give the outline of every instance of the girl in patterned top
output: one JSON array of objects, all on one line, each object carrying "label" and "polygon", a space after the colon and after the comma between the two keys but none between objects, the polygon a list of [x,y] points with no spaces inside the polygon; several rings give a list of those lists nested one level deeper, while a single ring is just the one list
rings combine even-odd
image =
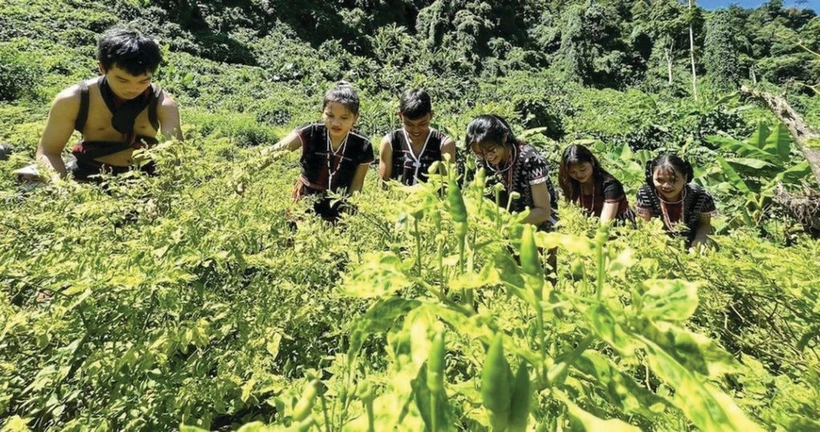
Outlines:
[{"label": "girl in patterned top", "polygon": [[427,181],[429,168],[434,161],[445,160],[445,155],[449,155],[451,163],[455,163],[455,145],[454,141],[439,131],[430,127],[430,123],[433,117],[431,99],[428,93],[422,89],[412,89],[404,92],[401,97],[399,116],[403,127],[392,132],[384,137],[381,142],[379,171],[381,178],[385,181],[395,179],[408,186]]},{"label": "girl in patterned top", "polygon": [[674,155],[661,155],[646,164],[646,182],[639,190],[637,196],[637,213],[645,220],[658,217],[663,220],[666,230],[673,236],[683,231],[687,239],[687,248],[704,244],[712,229],[711,217],[717,213],[713,197],[700,186],[691,182],[694,176],[693,169],[689,163]]},{"label": "girl in patterned top", "polygon": [[630,208],[621,182],[602,168],[597,159],[588,148],[582,145],[571,145],[564,150],[559,170],[559,184],[567,201],[573,202],[586,210],[588,214],[599,217],[602,224],[607,223],[614,219],[620,222],[629,221],[634,224],[635,220],[634,214]]},{"label": "girl in patterned top", "polygon": [[516,138],[505,120],[498,116],[490,115],[483,115],[474,119],[467,127],[466,144],[478,158],[477,168],[483,168],[487,171],[490,185],[497,183],[503,184],[502,203],[506,203],[513,192],[517,192],[520,196],[511,202],[510,211],[522,212],[528,207],[530,211],[525,221],[543,230],[549,229],[557,220],[557,202],[553,185],[549,177],[549,168],[545,157],[538,153],[535,148]]},{"label": "girl in patterned top", "polygon": [[301,149],[301,174],[295,183],[293,195],[295,201],[305,196],[315,196],[314,211],[324,219],[333,222],[339,218],[341,210],[348,206],[327,196],[328,191],[339,193],[355,193],[361,190],[369,165],[375,160],[370,140],[352,129],[358,118],[359,108],[359,98],[351,86],[343,82],[326,93],[324,100],[322,122],[310,124],[294,131],[280,141],[269,152],[274,155],[284,150],[293,151]]}]

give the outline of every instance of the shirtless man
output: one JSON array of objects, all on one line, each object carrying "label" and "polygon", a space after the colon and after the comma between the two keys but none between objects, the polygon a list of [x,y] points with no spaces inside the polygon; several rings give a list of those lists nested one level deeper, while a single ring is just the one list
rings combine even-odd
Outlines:
[{"label": "shirtless man", "polygon": [[[99,40],[97,54],[100,77],[84,81],[60,92],[52,104],[46,126],[36,151],[37,161],[51,173],[43,173],[43,177],[62,178],[71,173],[76,180],[91,180],[102,171],[119,174],[130,170],[133,163],[132,157],[135,150],[150,147],[158,143],[157,134],[161,133],[163,137],[182,139],[178,106],[169,93],[150,83],[161,60],[161,52],[156,42],[136,31],[114,28],[105,32]],[[60,155],[75,129],[82,134],[82,140],[71,149],[77,161],[69,170]],[[15,171],[22,181],[38,181],[42,176],[34,166]],[[153,163],[141,166],[144,171],[153,172]]]},{"label": "shirtless man", "polygon": [[379,170],[381,178],[385,181],[394,179],[406,185],[413,185],[420,181],[425,183],[428,178],[428,169],[436,161],[445,160],[445,155],[449,155],[451,163],[455,163],[455,144],[453,140],[430,126],[433,115],[431,99],[427,92],[422,89],[411,89],[404,92],[400,99],[400,107],[399,116],[403,127],[384,136],[380,144],[380,159]]}]

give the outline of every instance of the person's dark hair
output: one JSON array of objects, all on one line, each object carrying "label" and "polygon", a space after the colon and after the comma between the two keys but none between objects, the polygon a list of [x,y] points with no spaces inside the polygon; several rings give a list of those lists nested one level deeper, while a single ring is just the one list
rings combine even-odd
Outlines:
[{"label": "person's dark hair", "polygon": [[423,89],[409,89],[402,94],[400,100],[400,112],[407,118],[411,120],[416,120],[432,112],[432,103],[429,94]]},{"label": "person's dark hair", "polygon": [[657,169],[662,169],[673,175],[676,175],[676,171],[684,174],[686,178],[686,183],[691,182],[694,178],[694,171],[692,165],[688,162],[675,155],[667,154],[663,154],[646,163],[645,181],[654,191],[654,179],[653,181],[654,174]]},{"label": "person's dark hair", "polygon": [[480,115],[471,121],[467,127],[466,138],[466,148],[470,149],[473,144],[478,144],[482,150],[491,144],[510,148],[524,144],[523,141],[517,139],[512,132],[510,126],[502,117],[495,115]]},{"label": "person's dark hair", "polygon": [[138,76],[148,73],[154,73],[162,60],[161,51],[156,41],[135,30],[120,28],[113,28],[106,31],[98,40],[97,59],[101,64],[104,70],[108,71],[115,65],[134,76]]},{"label": "person's dark hair", "polygon": [[324,98],[322,109],[326,108],[328,104],[332,102],[339,103],[346,107],[349,111],[355,115],[359,114],[360,101],[358,96],[351,84],[345,81],[339,81],[335,87],[327,91]]},{"label": "person's dark hair", "polygon": [[603,181],[612,176],[602,168],[599,162],[592,152],[586,147],[582,145],[570,145],[564,150],[559,167],[559,184],[563,192],[565,199],[569,201],[575,201],[579,199],[581,191],[580,183],[569,175],[570,166],[575,164],[588,163],[592,164],[593,176],[593,180],[596,190],[603,190]]}]

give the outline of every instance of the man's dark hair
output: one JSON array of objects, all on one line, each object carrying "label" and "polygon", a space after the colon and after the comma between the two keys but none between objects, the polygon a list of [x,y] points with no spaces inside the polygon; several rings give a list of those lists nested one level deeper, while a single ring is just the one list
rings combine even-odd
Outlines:
[{"label": "man's dark hair", "polygon": [[428,93],[422,89],[410,89],[403,93],[400,99],[400,110],[401,114],[411,120],[418,119],[430,113],[432,109],[431,99]]},{"label": "man's dark hair", "polygon": [[154,73],[162,59],[160,48],[154,40],[135,30],[120,28],[113,28],[106,31],[98,41],[97,59],[106,71],[115,65],[132,75],[139,76],[149,72]]}]

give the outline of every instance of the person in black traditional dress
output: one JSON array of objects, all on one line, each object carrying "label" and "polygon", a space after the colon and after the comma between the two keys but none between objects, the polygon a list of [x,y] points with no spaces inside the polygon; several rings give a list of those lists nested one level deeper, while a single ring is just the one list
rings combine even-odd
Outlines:
[{"label": "person in black traditional dress", "polygon": [[328,192],[343,194],[350,194],[358,192],[362,189],[369,166],[374,160],[373,148],[370,140],[353,129],[359,114],[359,98],[354,89],[347,83],[341,83],[325,94],[322,110],[322,122],[313,123],[295,130],[277,143],[268,152],[269,159],[263,166],[267,166],[275,156],[285,150],[292,151],[301,150],[301,173],[294,184],[293,199],[298,200],[309,195],[315,199],[313,210],[326,221],[336,222],[343,211],[353,211],[351,207],[342,200],[337,200],[328,196]]},{"label": "person in black traditional dress", "polygon": [[602,224],[615,220],[621,223],[628,221],[635,224],[635,216],[630,207],[621,182],[602,168],[594,154],[586,147],[582,145],[570,145],[564,150],[559,168],[559,184],[567,201],[575,203],[586,210],[588,215],[598,217]]},{"label": "person in black traditional dress", "polygon": [[488,186],[501,182],[504,187],[501,196],[502,205],[506,204],[513,191],[520,195],[511,201],[510,210],[514,212],[522,212],[529,209],[525,222],[535,225],[539,230],[549,230],[557,221],[558,206],[554,186],[549,177],[550,170],[546,158],[532,146],[514,136],[508,124],[503,118],[493,115],[483,115],[474,119],[467,127],[466,146],[477,156],[477,169],[485,169],[488,175]]},{"label": "person in black traditional dress", "polygon": [[454,141],[439,131],[431,127],[433,115],[431,99],[428,93],[422,89],[412,89],[404,92],[401,97],[399,115],[403,127],[394,131],[383,137],[380,146],[380,157],[379,172],[383,181],[394,179],[408,186],[421,182],[426,182],[428,178],[428,170],[434,162],[445,160],[445,155],[449,155],[450,162],[455,163],[455,145]]},{"label": "person in black traditional dress", "polygon": [[712,197],[702,186],[692,183],[694,173],[692,165],[675,155],[661,155],[647,163],[645,174],[646,183],[642,185],[637,194],[637,213],[645,220],[656,218],[662,219],[665,227],[671,236],[685,235],[688,248],[704,244],[712,230],[711,217],[717,214],[715,203]]}]

